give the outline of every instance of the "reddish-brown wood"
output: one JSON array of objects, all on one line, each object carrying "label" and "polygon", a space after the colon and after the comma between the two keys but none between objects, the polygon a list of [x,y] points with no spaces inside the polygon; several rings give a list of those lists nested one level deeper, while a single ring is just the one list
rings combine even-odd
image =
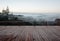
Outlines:
[{"label": "reddish-brown wood", "polygon": [[0,26],[0,41],[60,41],[60,26]]}]

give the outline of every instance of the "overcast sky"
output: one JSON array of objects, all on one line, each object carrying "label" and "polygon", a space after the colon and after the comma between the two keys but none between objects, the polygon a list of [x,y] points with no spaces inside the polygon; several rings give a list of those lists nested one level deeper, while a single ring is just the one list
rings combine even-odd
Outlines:
[{"label": "overcast sky", "polygon": [[8,6],[11,12],[33,12],[36,13],[34,12],[39,13],[51,12],[52,14],[52,12],[56,13],[60,13],[60,0],[0,0],[0,13],[3,8],[4,8],[4,9]]}]

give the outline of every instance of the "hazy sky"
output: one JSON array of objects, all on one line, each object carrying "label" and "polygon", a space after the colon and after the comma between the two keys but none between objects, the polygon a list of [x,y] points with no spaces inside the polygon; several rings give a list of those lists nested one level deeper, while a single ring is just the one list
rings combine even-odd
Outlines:
[{"label": "hazy sky", "polygon": [[4,9],[8,6],[10,10],[10,11],[15,12],[31,12],[42,13],[49,12],[60,13],[60,0],[0,0],[0,13],[3,8],[4,8]]}]

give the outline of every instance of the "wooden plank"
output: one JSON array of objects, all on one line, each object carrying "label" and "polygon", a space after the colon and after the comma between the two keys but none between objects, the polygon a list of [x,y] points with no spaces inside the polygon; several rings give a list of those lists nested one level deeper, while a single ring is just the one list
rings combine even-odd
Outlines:
[{"label": "wooden plank", "polygon": [[60,41],[60,26],[0,26],[0,41]]}]

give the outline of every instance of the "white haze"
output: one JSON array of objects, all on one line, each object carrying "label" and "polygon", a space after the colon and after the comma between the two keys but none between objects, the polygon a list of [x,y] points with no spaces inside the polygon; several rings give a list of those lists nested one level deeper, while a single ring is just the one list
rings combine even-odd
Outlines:
[{"label": "white haze", "polygon": [[58,18],[60,19],[60,13],[12,13],[15,15],[24,15],[26,19],[26,17],[31,17],[37,21],[40,20],[52,21],[53,21]]}]

